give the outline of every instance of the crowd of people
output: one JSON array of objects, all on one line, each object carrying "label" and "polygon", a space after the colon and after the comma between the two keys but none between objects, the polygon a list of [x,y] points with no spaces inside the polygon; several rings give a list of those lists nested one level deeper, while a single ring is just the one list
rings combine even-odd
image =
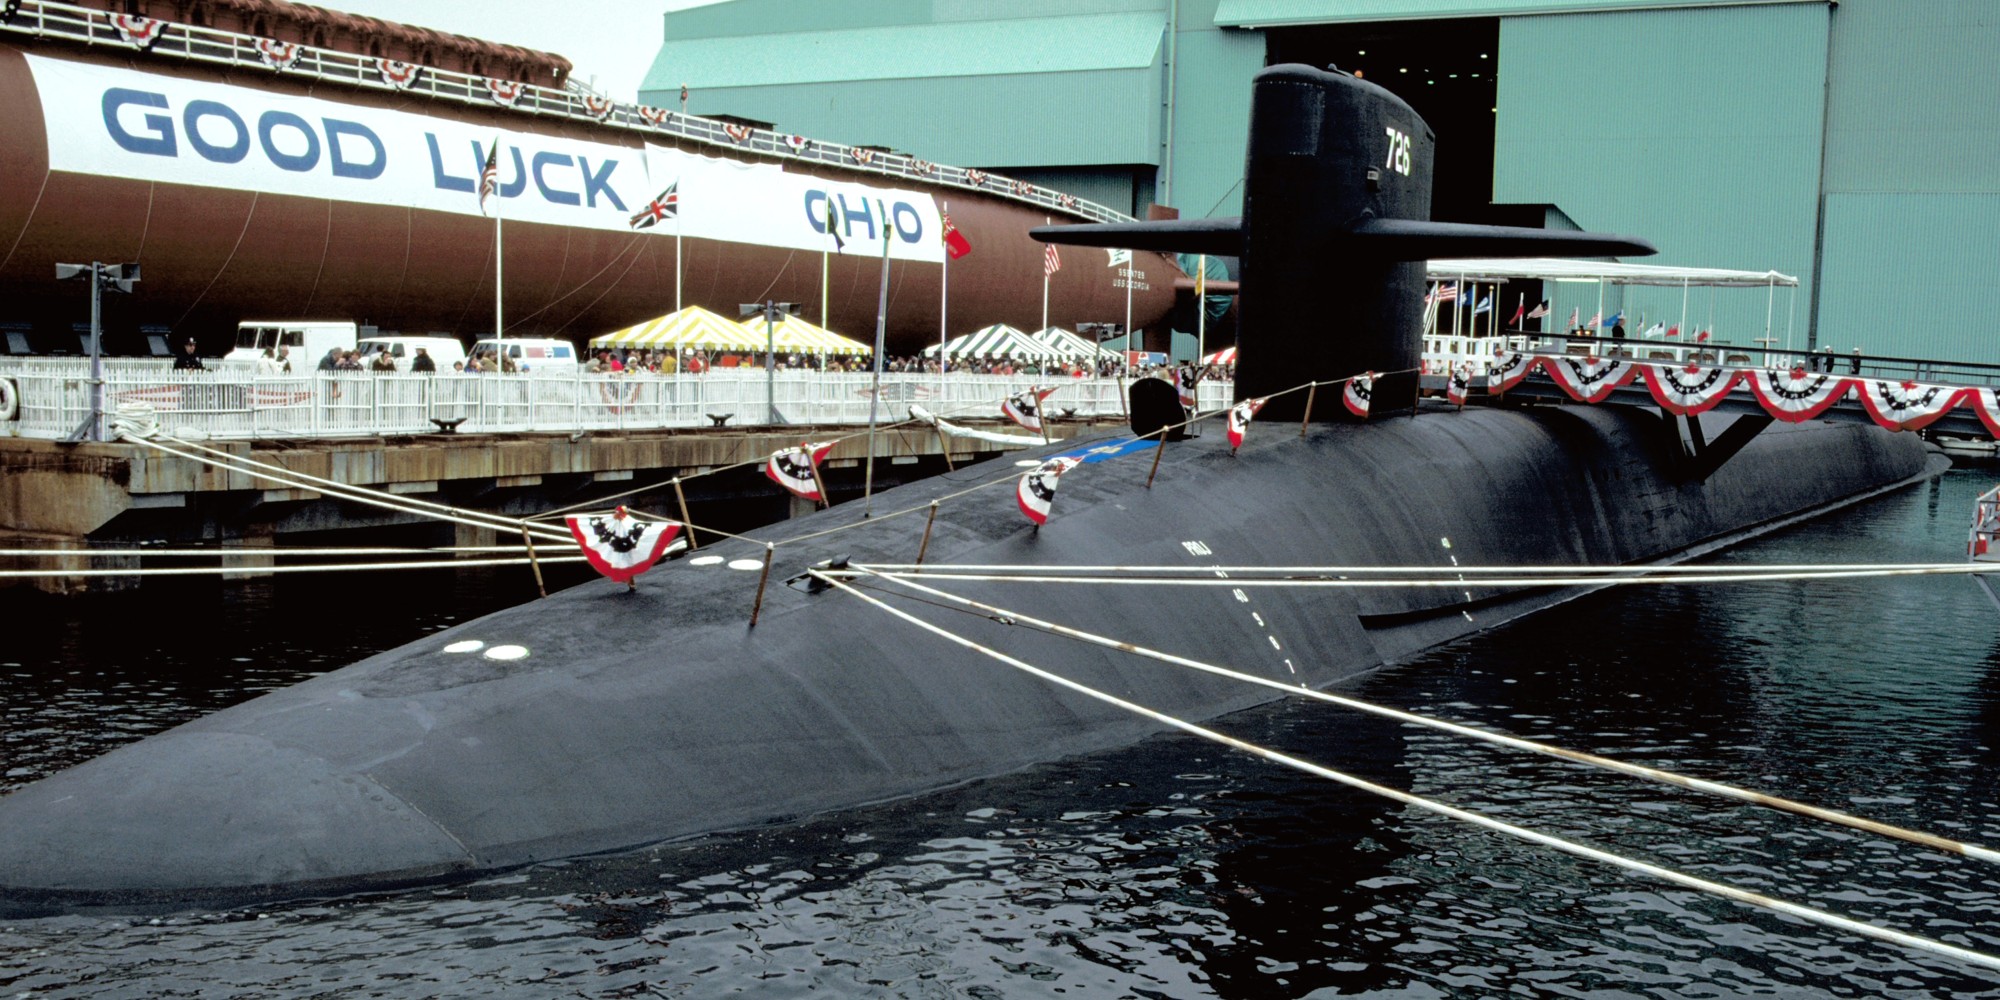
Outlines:
[{"label": "crowd of people", "polygon": [[[581,370],[588,374],[701,374],[714,369],[762,370],[767,362],[762,352],[721,352],[599,348],[590,353]],[[1137,376],[1168,373],[1169,369],[1153,366],[1129,369],[1121,354],[1106,354],[1100,359],[1059,360],[991,358],[945,359],[943,373],[1010,376],[1025,375],[1070,378]],[[442,371],[424,348],[418,347],[405,368],[385,349],[367,358],[355,349],[332,348],[317,364],[318,373],[398,372],[437,373]],[[804,355],[778,354],[774,368],[781,371],[872,372],[871,358],[861,355]],[[450,374],[515,373],[527,370],[510,356],[478,350],[462,361],[451,362]],[[882,371],[894,374],[940,374],[940,360],[919,356],[887,357]],[[292,374],[295,370],[286,348],[265,349],[258,363],[258,374],[270,376]],[[1209,379],[1232,378],[1234,365],[1181,366],[1182,376]]]}]

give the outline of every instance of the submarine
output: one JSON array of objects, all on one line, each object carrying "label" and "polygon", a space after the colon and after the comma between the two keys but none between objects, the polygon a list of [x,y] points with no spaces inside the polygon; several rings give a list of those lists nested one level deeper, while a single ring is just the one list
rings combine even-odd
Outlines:
[{"label": "submarine", "polygon": [[[1029,615],[1295,686],[1329,687],[1583,592],[1551,589],[1081,586],[939,579],[932,586],[1012,612],[991,614],[854,578],[846,589],[808,575],[817,566],[1164,567],[1609,565],[1672,562],[1933,474],[1919,439],[1861,423],[1802,422],[1734,436],[1727,461],[1675,461],[1676,425],[1636,406],[1443,406],[1421,403],[1417,381],[1423,262],[1431,254],[1645,254],[1651,247],[1632,237],[1455,225],[1428,220],[1434,141],[1426,123],[1386,89],[1336,70],[1279,64],[1255,76],[1241,219],[1046,228],[1043,240],[1242,254],[1239,400],[1269,399],[1236,449],[1211,421],[1171,441],[1173,387],[1146,379],[1133,388],[1133,428],[1026,450],[1022,465],[1063,458],[1059,493],[1044,496],[1045,524],[1022,518],[1015,467],[984,462],[702,547],[625,585],[602,579],[465,623],[113,751],[0,798],[0,911],[196,908],[394,888],[853,809],[1132,743],[1162,731],[1161,724],[962,649],[954,637],[992,648],[1063,678],[1190,721],[1210,720],[1284,695],[1272,689],[1162,665],[1024,624]],[[1366,420],[1338,405],[1333,382],[1376,372]],[[934,632],[882,612],[872,599],[937,628]]]}]

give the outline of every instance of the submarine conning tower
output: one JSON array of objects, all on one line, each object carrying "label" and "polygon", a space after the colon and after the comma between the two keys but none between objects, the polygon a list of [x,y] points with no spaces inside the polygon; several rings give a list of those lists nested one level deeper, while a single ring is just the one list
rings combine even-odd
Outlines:
[{"label": "submarine conning tower", "polygon": [[[1035,228],[1032,235],[1047,242],[1241,257],[1236,387],[1238,399],[1270,395],[1312,381],[1331,382],[1366,372],[1377,372],[1371,413],[1414,408],[1418,389],[1426,260],[1435,257],[1580,256],[1647,255],[1656,251],[1644,240],[1605,234],[1429,221],[1436,137],[1426,122],[1405,102],[1380,86],[1337,70],[1284,63],[1261,71],[1253,81],[1242,217]],[[1271,400],[1264,416],[1299,419],[1307,406],[1307,393],[1290,393]],[[1317,420],[1353,419],[1330,399],[1312,410]]]}]

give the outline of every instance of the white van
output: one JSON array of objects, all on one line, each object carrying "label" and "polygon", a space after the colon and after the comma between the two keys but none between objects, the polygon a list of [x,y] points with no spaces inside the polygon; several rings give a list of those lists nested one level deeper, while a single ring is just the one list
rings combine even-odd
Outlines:
[{"label": "white van", "polygon": [[335,348],[355,349],[360,329],[353,321],[312,321],[278,320],[274,321],[244,321],[239,324],[235,346],[222,360],[252,364],[260,359],[265,349],[285,349],[291,372],[295,374],[311,374],[329,351]]},{"label": "white van", "polygon": [[447,336],[421,336],[379,335],[360,339],[358,348],[364,368],[369,367],[378,353],[387,348],[399,372],[408,372],[418,349],[424,349],[433,361],[438,372],[451,373],[454,362],[463,362],[467,356],[462,343],[455,338]]},{"label": "white van", "polygon": [[530,373],[561,374],[575,374],[578,370],[580,362],[575,346],[569,341],[557,339],[509,338],[503,339],[487,338],[474,343],[472,354],[489,354],[496,358],[504,356],[512,359],[517,371],[525,370]]}]

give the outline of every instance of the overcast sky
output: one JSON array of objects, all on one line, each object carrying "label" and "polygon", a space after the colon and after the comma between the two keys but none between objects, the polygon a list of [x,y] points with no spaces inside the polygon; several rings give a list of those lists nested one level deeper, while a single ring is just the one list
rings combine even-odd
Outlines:
[{"label": "overcast sky", "polygon": [[619,100],[635,101],[638,89],[662,41],[661,15],[666,11],[704,5],[719,0],[562,0],[553,4],[539,0],[491,0],[471,4],[460,0],[315,0],[319,6],[561,54],[575,64],[574,77]]}]

